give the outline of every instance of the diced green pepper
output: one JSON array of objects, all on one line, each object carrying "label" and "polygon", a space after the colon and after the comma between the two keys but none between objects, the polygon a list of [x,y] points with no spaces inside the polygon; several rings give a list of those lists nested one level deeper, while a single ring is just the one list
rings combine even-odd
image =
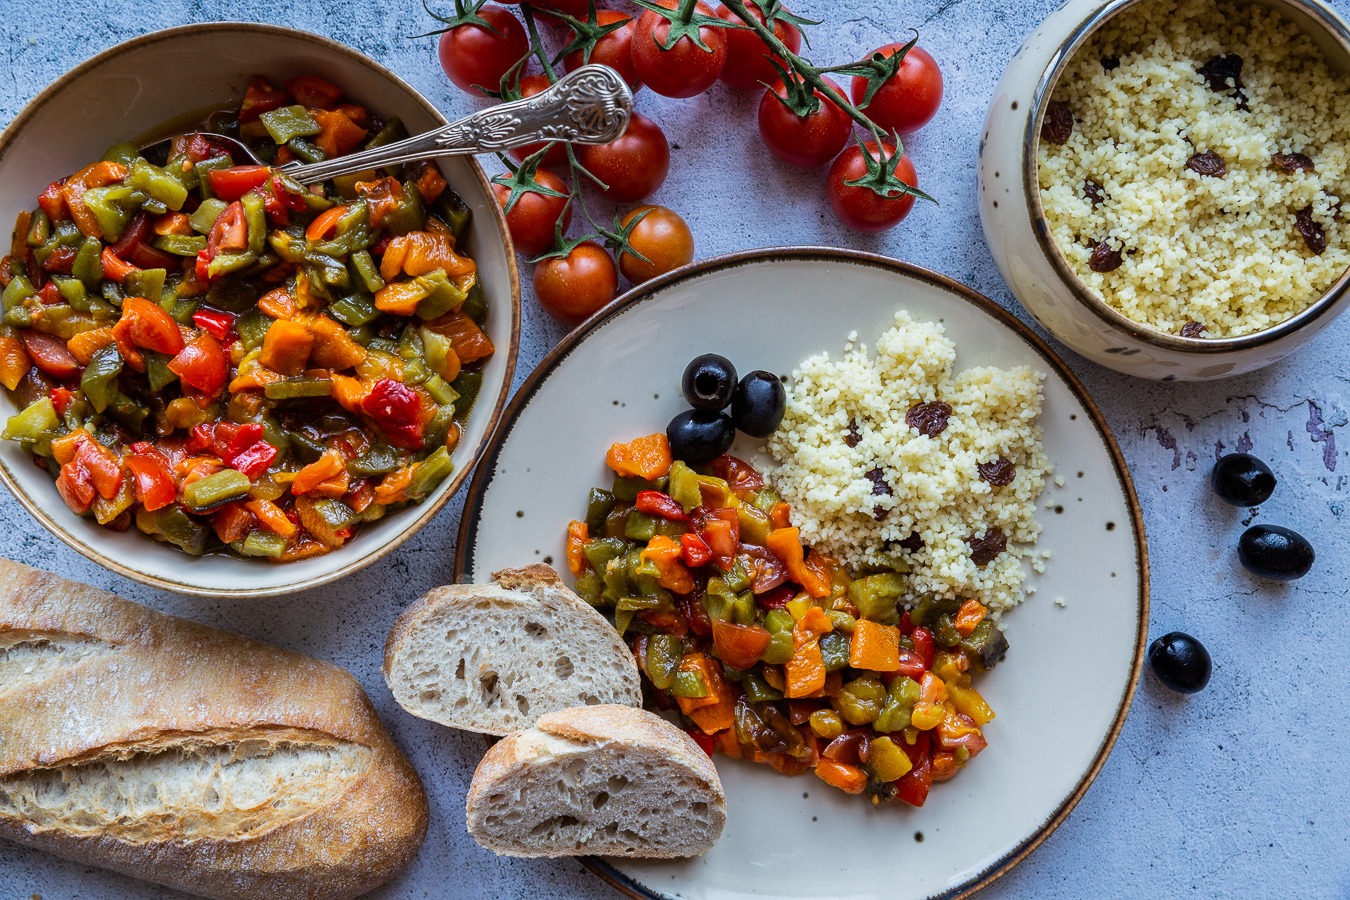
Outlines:
[{"label": "diced green pepper", "polygon": [[680,639],[670,634],[659,634],[649,637],[643,667],[654,687],[660,690],[670,689],[676,677],[683,653]]},{"label": "diced green pepper", "polygon": [[606,518],[615,505],[615,497],[611,492],[598,488],[591,488],[589,496],[585,521],[590,533],[597,534],[603,530]]},{"label": "diced green pepper", "polygon": [[294,138],[319,135],[323,128],[309,113],[304,106],[296,104],[262,113],[259,119],[275,144],[286,144]]},{"label": "diced green pepper", "polygon": [[326,159],[326,154],[320,147],[302,137],[294,137],[285,144],[302,163],[317,163]]},{"label": "diced green pepper", "polygon": [[70,277],[54,276],[52,280],[57,286],[64,300],[75,310],[81,312],[89,312],[88,292],[83,282],[77,278]]},{"label": "diced green pepper", "polygon": [[597,572],[605,572],[610,562],[623,556],[628,548],[627,542],[619,538],[601,538],[587,542],[582,551],[591,569]]},{"label": "diced green pepper", "polygon": [[437,403],[443,406],[453,408],[453,405],[458,398],[458,394],[454,391],[451,385],[438,375],[432,374],[423,381],[422,385]]},{"label": "diced green pepper", "polygon": [[750,493],[747,498],[754,507],[765,514],[771,514],[774,507],[782,501],[781,495],[769,486]]},{"label": "diced green pepper", "polygon": [[50,397],[44,396],[34,401],[19,413],[9,418],[1,435],[2,439],[35,442],[49,437],[62,426]]},{"label": "diced green pepper", "polygon": [[424,320],[432,320],[457,309],[465,302],[466,294],[462,289],[449,280],[444,271],[438,269],[415,278],[415,282],[428,292],[426,296],[418,302],[415,315]]},{"label": "diced green pepper", "polygon": [[390,234],[399,235],[422,229],[425,225],[426,215],[419,191],[414,183],[405,183],[402,202],[384,218],[383,226]]},{"label": "diced green pepper", "polygon": [[819,645],[826,671],[831,672],[843,670],[848,664],[850,641],[848,636],[839,632],[831,632],[821,636],[819,640]]},{"label": "diced green pepper", "polygon": [[115,345],[108,345],[94,352],[81,377],[80,387],[85,397],[96,412],[102,413],[111,405],[118,391],[117,380],[122,370],[124,362]]},{"label": "diced green pepper", "polygon": [[486,295],[481,283],[476,277],[468,289],[466,299],[460,310],[478,325],[483,325],[487,319],[488,307]]},{"label": "diced green pepper", "polygon": [[108,525],[135,503],[135,493],[132,479],[124,477],[120,488],[113,498],[107,500],[101,496],[95,498],[92,509],[96,521],[101,525]]},{"label": "diced green pepper", "polygon": [[126,202],[131,193],[130,189],[120,185],[113,185],[105,187],[90,188],[83,195],[82,202],[97,221],[104,240],[112,244],[119,238],[131,218],[131,214],[122,204]]},{"label": "diced green pepper", "polygon": [[1009,646],[1006,636],[992,619],[985,616],[975,627],[971,634],[961,640],[960,645],[975,656],[985,669],[991,669],[1005,657]]},{"label": "diced green pepper", "polygon": [[163,170],[138,157],[132,164],[127,180],[128,184],[147,194],[151,198],[161,203],[167,209],[175,211],[181,209],[188,196],[187,188],[177,179],[168,174]]},{"label": "diced green pepper", "polygon": [[743,504],[737,507],[741,543],[762,546],[766,543],[769,535],[773,529],[773,525],[768,515],[751,504]]},{"label": "diced green pepper", "polygon": [[363,325],[375,320],[380,314],[374,305],[373,298],[366,294],[356,293],[344,297],[330,305],[327,310],[327,314],[345,325],[352,327]]},{"label": "diced green pepper", "polygon": [[161,268],[153,269],[135,269],[128,273],[123,281],[123,287],[128,296],[138,296],[157,303],[161,300],[167,275],[166,270]]},{"label": "diced green pepper", "polygon": [[473,407],[481,389],[483,381],[483,373],[474,371],[461,371],[450,386],[459,394],[459,398],[456,402],[455,414],[456,420],[462,423],[466,420]]},{"label": "diced green pepper", "polygon": [[194,231],[201,235],[207,235],[210,231],[215,222],[228,206],[225,202],[214,198],[210,198],[202,201],[198,209],[188,218]]},{"label": "diced green pepper", "polygon": [[435,207],[437,215],[448,225],[458,244],[463,241],[472,217],[472,213],[469,207],[455,191],[447,187],[436,200]]},{"label": "diced green pepper", "polygon": [[129,142],[120,142],[111,146],[106,150],[101,158],[102,161],[113,162],[123,165],[132,166],[139,158],[139,150],[136,145]]},{"label": "diced green pepper", "polygon": [[310,242],[313,252],[337,258],[346,257],[359,250],[365,250],[372,244],[372,236],[370,230],[370,212],[369,207],[364,200],[357,200],[337,221],[333,239],[320,242]]},{"label": "diced green pepper", "polygon": [[40,247],[49,240],[51,233],[51,220],[43,210],[39,209],[32,212],[28,231],[25,237],[25,243],[31,248]]},{"label": "diced green pepper", "polygon": [[203,478],[183,488],[182,497],[184,504],[195,509],[205,509],[248,494],[252,483],[246,474],[233,469],[226,468]]},{"label": "diced green pepper", "polygon": [[406,463],[406,456],[401,452],[387,445],[380,445],[372,448],[364,454],[349,462],[348,467],[350,473],[356,476],[363,477],[390,473],[399,469]]},{"label": "diced green pepper", "polygon": [[359,278],[369,292],[373,294],[385,286],[385,281],[380,275],[378,266],[367,249],[359,249],[352,254],[351,262],[356,269]]},{"label": "diced green pepper", "polygon": [[158,393],[179,377],[169,369],[168,364],[170,357],[165,354],[143,349],[142,354],[144,359],[146,374],[150,389],[154,393]]},{"label": "diced green pepper", "polygon": [[169,254],[186,257],[194,257],[200,252],[206,249],[207,241],[205,237],[200,235],[187,235],[169,234],[156,237],[151,244],[156,248]]},{"label": "diced green pepper", "polygon": [[175,545],[191,555],[202,555],[207,548],[210,532],[207,527],[193,520],[179,507],[172,505],[154,511],[148,511],[143,507],[136,507],[135,524],[139,530],[158,539]]},{"label": "diced green pepper", "polygon": [[681,460],[675,460],[671,466],[668,477],[669,495],[679,504],[686,513],[691,511],[702,504],[702,498],[697,474]]},{"label": "diced green pepper", "polygon": [[407,488],[407,495],[413,499],[421,499],[430,493],[453,472],[454,466],[447,448],[441,445],[432,453],[414,470]]},{"label": "diced green pepper", "polygon": [[709,696],[709,689],[701,673],[693,670],[681,670],[676,673],[673,679],[670,690],[677,697],[689,699],[700,699]]},{"label": "diced green pepper", "polygon": [[655,517],[634,510],[629,514],[625,530],[625,537],[632,540],[643,542],[649,541],[656,536],[656,529],[657,521]]},{"label": "diced green pepper", "polygon": [[255,191],[249,191],[239,199],[245,216],[247,232],[247,250],[255,255],[263,253],[267,243],[268,231],[264,198]]},{"label": "diced green pepper", "polygon": [[848,682],[834,699],[834,704],[843,718],[851,725],[862,725],[874,722],[886,703],[887,696],[886,688],[878,680],[869,676]]},{"label": "diced green pepper", "polygon": [[853,581],[848,588],[848,598],[859,610],[860,616],[883,624],[894,625],[899,621],[897,603],[904,593],[905,587],[903,579],[897,573],[883,572]]},{"label": "diced green pepper", "polygon": [[756,675],[748,675],[742,679],[741,684],[750,702],[756,704],[783,700],[783,694],[771,686],[763,678]]},{"label": "diced green pepper", "polygon": [[255,308],[250,310],[235,321],[235,329],[244,347],[248,350],[252,350],[260,346],[273,320]]},{"label": "diced green pepper", "polygon": [[264,389],[265,396],[272,400],[288,400],[302,398],[325,397],[332,396],[332,379],[306,376],[297,376],[267,384]]},{"label": "diced green pepper", "polygon": [[664,490],[666,484],[662,479],[658,479],[649,481],[641,478],[615,475],[613,482],[612,492],[616,499],[630,503],[635,501],[638,493],[642,491],[654,490],[659,491]]},{"label": "diced green pepper", "polygon": [[288,546],[288,539],[280,535],[260,529],[253,529],[238,547],[238,551],[245,556],[270,558],[274,559],[281,558]]}]

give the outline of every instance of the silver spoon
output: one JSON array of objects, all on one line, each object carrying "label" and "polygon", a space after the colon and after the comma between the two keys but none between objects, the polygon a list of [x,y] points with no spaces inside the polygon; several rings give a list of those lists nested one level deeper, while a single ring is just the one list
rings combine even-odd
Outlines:
[{"label": "silver spoon", "polygon": [[[504,151],[537,142],[556,141],[585,144],[606,144],[621,136],[630,122],[633,92],[613,68],[589,63],[562,77],[548,89],[532,97],[492,106],[435,130],[361,152],[309,164],[291,162],[277,169],[304,186],[340,176],[434,157]],[[195,132],[217,144],[226,146],[238,163],[243,158],[255,164],[263,164],[245,144],[231,137],[210,132]],[[159,153],[166,157],[174,136],[141,146],[143,155]]]}]

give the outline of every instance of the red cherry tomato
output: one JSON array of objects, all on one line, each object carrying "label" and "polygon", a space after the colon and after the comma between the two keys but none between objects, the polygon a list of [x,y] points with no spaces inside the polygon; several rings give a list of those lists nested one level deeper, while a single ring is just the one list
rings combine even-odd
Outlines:
[{"label": "red cherry tomato", "polygon": [[623,203],[640,201],[655,191],[664,181],[669,169],[670,159],[669,144],[660,126],[652,120],[635,112],[624,135],[609,144],[584,146],[577,149],[580,162],[592,173],[609,187],[604,193],[613,200]]},{"label": "red cherry tomato", "polygon": [[633,228],[629,236],[629,243],[632,248],[646,258],[646,262],[627,252],[621,253],[617,262],[622,273],[632,284],[638,284],[692,262],[695,250],[693,235],[685,221],[674,211],[662,206],[643,206],[630,211],[621,220],[621,225],[626,226],[641,213],[646,212]]},{"label": "red cherry tomato", "polygon": [[[523,97],[532,97],[545,90],[551,85],[546,75],[540,74],[532,74],[521,79],[520,88]],[[542,160],[542,165],[558,169],[566,168],[568,164],[566,150],[563,142],[551,142],[548,152]],[[545,146],[544,141],[509,150],[509,155],[518,161],[522,161],[537,152]]]},{"label": "red cherry tomato", "polygon": [[534,287],[540,304],[548,313],[561,321],[571,324],[578,323],[614,299],[617,293],[618,275],[613,259],[603,247],[591,240],[576,246],[567,256],[550,258],[539,263],[534,272]]},{"label": "red cherry tomato", "polygon": [[[838,155],[848,141],[852,130],[852,121],[842,109],[818,91],[814,94],[820,101],[819,109],[805,117],[800,117],[777,99],[786,95],[786,88],[780,83],[772,90],[766,90],[759,105],[758,114],[759,131],[765,144],[776,157],[790,164],[807,168],[818,166]],[[825,79],[836,91],[841,89],[833,81]]]},{"label": "red cherry tomato", "polygon": [[[531,191],[521,195],[505,217],[516,249],[528,257],[535,257],[554,248],[556,225],[561,217],[564,232],[570,224],[571,209],[566,196],[556,197]],[[568,190],[561,180],[546,170],[540,168],[536,173],[536,180],[544,187],[566,194]],[[494,183],[492,187],[498,203],[504,208],[511,192],[506,186]]]},{"label": "red cherry tomato", "polygon": [[[769,61],[777,58],[758,35],[748,30],[735,29],[725,31],[728,50],[726,62],[719,80],[737,90],[754,90],[776,83],[780,77]],[[795,54],[801,47],[801,34],[798,28],[789,22],[778,20],[774,22],[773,33]],[[727,8],[719,6],[717,13],[719,18],[739,24],[742,20]],[[752,5],[747,7],[754,18],[763,23],[765,18],[758,8]]]},{"label": "red cherry tomato", "polygon": [[[633,64],[631,46],[635,24],[633,18],[621,12],[613,10],[597,10],[597,23],[602,26],[625,22],[620,28],[607,34],[598,41],[592,51],[589,62],[606,65],[616,70],[633,91],[641,89],[642,82]],[[564,68],[570,72],[584,64],[582,51],[574,51],[566,56],[563,61]],[[578,18],[584,21],[586,16],[584,11]]]},{"label": "red cherry tomato", "polygon": [[[637,19],[632,39],[632,59],[635,70],[644,83],[655,92],[664,96],[680,98],[692,97],[706,90],[716,82],[724,67],[727,55],[725,29],[700,26],[699,37],[709,49],[703,50],[688,37],[683,37],[668,50],[662,48],[669,35],[670,22],[658,13],[646,10]],[[712,8],[700,0],[695,8],[698,13],[709,16],[714,14]]]},{"label": "red cherry tomato", "polygon": [[[896,132],[907,134],[920,128],[932,119],[938,110],[943,94],[943,79],[937,63],[927,51],[915,46],[909,50],[901,62],[896,73],[879,88],[863,111],[887,133]],[[854,77],[851,87],[851,95],[854,103],[860,105],[866,90],[866,79]],[[888,57],[894,55],[904,44],[895,43],[879,48],[876,52]]]},{"label": "red cherry tomato", "polygon": [[[893,227],[905,218],[917,199],[911,193],[882,198],[868,187],[847,186],[844,182],[858,179],[866,174],[866,165],[861,149],[856,145],[847,149],[836,159],[827,176],[828,191],[831,205],[838,219],[848,227],[865,232],[879,232]],[[917,175],[907,155],[901,158],[895,173],[900,181],[917,188]],[[867,142],[868,155],[877,158],[877,146],[875,142]],[[884,146],[886,154],[894,152],[894,147],[887,142]]]},{"label": "red cherry tomato", "polygon": [[474,23],[454,27],[443,33],[439,43],[439,59],[446,74],[454,84],[464,91],[486,96],[484,89],[496,90],[507,71],[528,52],[528,40],[523,26],[514,14],[498,6],[485,6],[477,13],[494,28],[495,32]]}]

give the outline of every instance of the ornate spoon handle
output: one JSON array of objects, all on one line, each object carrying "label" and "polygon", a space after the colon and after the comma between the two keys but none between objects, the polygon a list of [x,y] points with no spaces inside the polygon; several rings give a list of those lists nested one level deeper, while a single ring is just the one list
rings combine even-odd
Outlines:
[{"label": "ornate spoon handle", "polygon": [[626,130],[631,116],[632,92],[622,78],[608,66],[593,64],[580,67],[538,95],[488,108],[433,131],[348,156],[311,164],[289,163],[280,170],[302,184],[312,184],[343,175],[432,157],[503,151],[541,141],[562,141],[587,144],[603,144],[617,139]]}]

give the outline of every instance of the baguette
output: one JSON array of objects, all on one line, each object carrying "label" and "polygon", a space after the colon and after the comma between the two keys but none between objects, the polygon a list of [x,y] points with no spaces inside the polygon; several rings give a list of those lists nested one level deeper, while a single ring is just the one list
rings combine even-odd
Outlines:
[{"label": "baguette", "polygon": [[711,760],[686,733],[655,714],[626,706],[608,705],[569,709],[544,715],[531,729],[507,737],[490,748],[474,773],[466,803],[467,828],[478,844],[503,856],[552,857],[587,854],[635,857],[666,858],[694,856],[709,850],[720,836],[726,817],[725,795]]},{"label": "baguette", "polygon": [[0,559],[0,836],[71,859],[212,898],[352,898],[391,878],[410,861],[424,838],[428,815],[425,795],[416,774],[381,725],[365,693],[349,673],[333,665],[153,611],[106,592]]},{"label": "baguette", "polygon": [[385,644],[384,675],[395,700],[410,714],[452,727],[499,736],[527,728],[548,712],[584,705],[607,704],[641,705],[641,687],[635,660],[612,625],[598,612],[564,585],[554,570],[544,564],[494,573],[494,584],[445,586],[431,590],[397,619]]}]

